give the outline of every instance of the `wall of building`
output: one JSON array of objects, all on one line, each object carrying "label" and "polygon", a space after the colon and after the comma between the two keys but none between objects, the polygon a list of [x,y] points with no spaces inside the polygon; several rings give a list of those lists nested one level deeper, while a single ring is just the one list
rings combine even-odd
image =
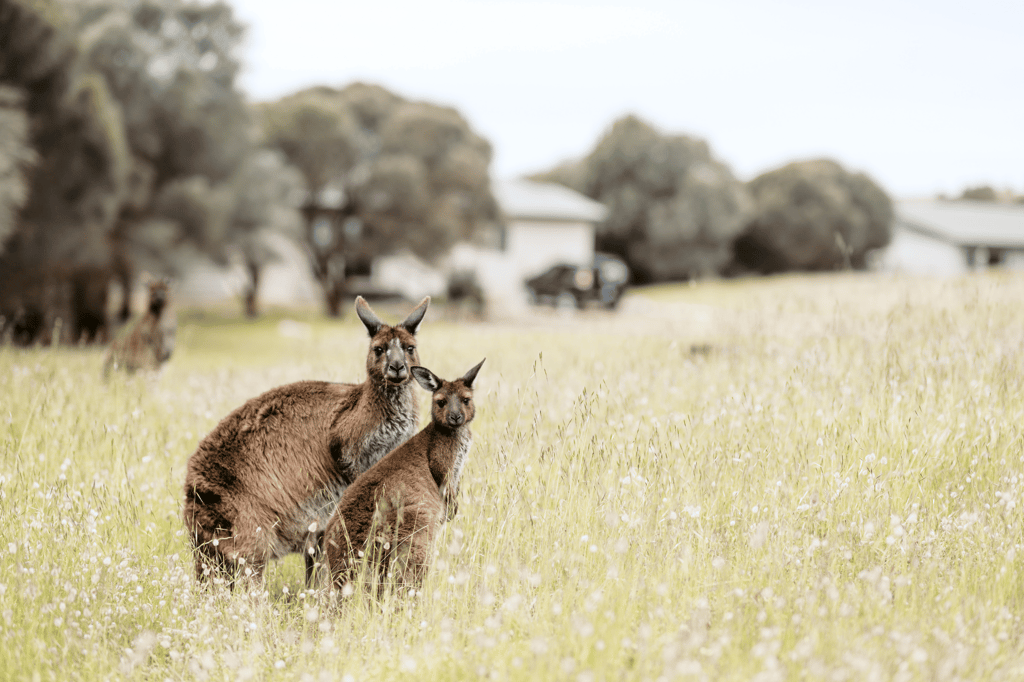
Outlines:
[{"label": "wall of building", "polygon": [[903,229],[896,225],[894,229],[892,243],[876,254],[876,268],[883,271],[919,275],[944,276],[953,276],[965,273],[968,269],[966,259],[961,249],[946,242]]},{"label": "wall of building", "polygon": [[[266,266],[263,272],[258,294],[260,304],[279,305],[294,305],[319,304],[322,300],[321,290],[311,273],[307,257],[300,246],[283,235],[269,235],[268,241],[278,255],[278,259]],[[176,298],[184,303],[201,305],[226,302],[234,300],[240,303],[246,277],[243,267],[237,261],[228,267],[219,266],[201,257],[188,267],[176,285]]]},{"label": "wall of building", "polygon": [[445,274],[440,270],[414,255],[407,251],[396,255],[381,257],[375,260],[372,267],[371,283],[380,290],[397,292],[410,301],[418,301],[425,296],[442,296],[446,294],[447,282]]},{"label": "wall of building", "polygon": [[527,292],[517,264],[509,256],[507,252],[466,243],[456,245],[449,254],[445,267],[448,272],[470,272],[474,274],[486,297],[486,314],[489,319],[513,318],[523,313],[528,307]]},{"label": "wall of building", "polygon": [[564,222],[552,223],[519,220],[509,222],[507,228],[507,254],[510,260],[515,263],[520,275],[524,279],[539,274],[556,264],[565,263],[584,266],[592,263],[594,256],[594,228],[592,224],[583,222],[575,223]]},{"label": "wall of building", "polygon": [[[545,223],[522,220],[508,223],[507,247],[504,251],[465,244],[458,245],[437,269],[408,254],[381,258],[373,265],[372,284],[377,288],[400,292],[413,302],[425,295],[441,296],[445,293],[448,273],[461,270],[474,272],[488,299],[488,314],[493,317],[514,316],[528,308],[524,280],[559,263],[590,265],[594,256],[594,228],[592,224],[563,222]],[[319,287],[313,278],[301,247],[281,236],[274,245],[282,258],[266,268],[259,292],[260,304],[295,305],[319,305],[322,300]],[[178,299],[187,304],[205,304],[240,300],[244,278],[240,266],[219,267],[205,260],[197,260],[182,279]]]},{"label": "wall of building", "polygon": [[[893,240],[889,246],[876,252],[873,256],[873,268],[883,271],[916,275],[939,276],[955,276],[967,273],[974,269],[982,270],[988,267],[988,249],[980,249],[975,256],[978,261],[972,268],[964,249],[941,239],[925,235],[917,231],[906,228],[898,220],[894,226]],[[997,267],[1012,270],[1024,270],[1024,251],[1008,251],[1002,254],[1002,258]]]}]

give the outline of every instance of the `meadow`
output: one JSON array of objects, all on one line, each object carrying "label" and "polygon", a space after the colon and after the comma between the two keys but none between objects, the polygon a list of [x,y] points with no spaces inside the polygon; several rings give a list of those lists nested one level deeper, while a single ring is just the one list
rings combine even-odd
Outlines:
[{"label": "meadow", "polygon": [[[619,313],[539,314],[520,324],[447,322],[435,306],[419,333],[422,363],[443,377],[452,379],[486,356],[476,389],[475,445],[465,468],[458,517],[444,528],[423,590],[373,601],[358,594],[339,606],[326,592],[304,590],[300,556],[270,565],[264,591],[197,588],[179,514],[185,463],[200,438],[242,401],[278,384],[306,378],[361,382],[365,374],[366,332],[350,311],[341,322],[277,313],[251,324],[230,315],[182,313],[176,354],[159,375],[101,379],[101,349],[0,349],[0,679],[9,680],[667,680],[975,680],[1024,678],[1024,589],[1020,569],[1024,545],[1024,276],[995,273],[948,280],[915,280],[876,275],[780,278],[652,288],[632,292]],[[389,321],[407,312],[378,310]]]}]

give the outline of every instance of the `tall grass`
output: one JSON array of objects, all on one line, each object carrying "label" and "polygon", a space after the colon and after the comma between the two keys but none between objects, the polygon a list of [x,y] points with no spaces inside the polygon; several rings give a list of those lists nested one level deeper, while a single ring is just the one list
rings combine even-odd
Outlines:
[{"label": "tall grass", "polygon": [[280,336],[274,322],[183,320],[176,357],[159,377],[100,377],[101,350],[0,350],[0,679],[120,679],[444,680],[469,678],[578,680],[629,679],[998,679],[1024,676],[1024,589],[1020,568],[1024,537],[1024,277],[991,275],[946,281],[916,281],[873,276],[799,277],[666,288],[633,294],[619,315],[539,316],[527,326],[457,325],[429,319],[419,335],[422,361],[441,376],[455,377],[487,355],[478,383],[474,449],[465,468],[459,516],[443,530],[424,590],[375,603],[357,596],[339,607],[323,593],[303,591],[302,564],[297,555],[270,566],[264,593],[205,591],[196,586],[179,515],[184,463],[198,441],[225,413],[263,389],[302,378],[361,381],[366,344],[362,325],[312,320],[306,336]]}]

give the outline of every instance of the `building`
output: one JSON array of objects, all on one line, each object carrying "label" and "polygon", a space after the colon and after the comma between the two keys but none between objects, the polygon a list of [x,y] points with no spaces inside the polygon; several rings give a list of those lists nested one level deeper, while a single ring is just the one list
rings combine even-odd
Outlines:
[{"label": "building", "polygon": [[[597,224],[606,217],[607,210],[603,205],[562,185],[521,179],[511,179],[493,182],[492,191],[502,214],[502,224],[496,249],[467,243],[457,245],[437,268],[407,251],[373,259],[372,263],[365,258],[355,260],[365,264],[348,274],[361,277],[361,285],[375,291],[397,293],[410,300],[418,300],[424,295],[445,295],[448,275],[457,271],[472,273],[496,308],[511,312],[525,306],[526,296],[523,281],[561,263],[586,266],[594,262],[595,233]],[[338,213],[343,208],[339,196],[320,196],[314,207],[304,206],[307,220],[314,218],[314,239],[320,222],[325,225],[344,224],[347,239],[349,221]]]},{"label": "building", "polygon": [[494,183],[493,192],[505,219],[504,249],[508,258],[516,264],[523,280],[561,263],[586,266],[593,264],[596,226],[608,215],[604,205],[561,185],[522,179],[515,179]]},{"label": "building", "polygon": [[[346,263],[346,273],[370,290],[398,294],[415,301],[424,295],[445,296],[449,276],[456,272],[471,273],[483,290],[491,315],[514,314],[528,305],[524,280],[560,263],[585,266],[593,263],[596,227],[608,212],[605,206],[561,185],[517,179],[494,182],[492,189],[503,217],[497,248],[468,243],[457,244],[441,263],[431,264],[406,251],[369,260],[356,253],[354,272],[349,272],[352,263]],[[275,246],[280,258],[267,266],[259,294],[261,302],[279,304],[316,302],[321,298],[318,285],[312,277],[306,254],[302,247],[280,236]],[[237,267],[229,270],[199,261],[185,277],[182,287],[183,299],[207,303],[239,296],[242,279]],[[345,215],[340,193],[333,190],[302,206],[306,221],[312,221],[314,241],[328,243],[339,237],[359,241],[351,226],[357,223]]]},{"label": "building", "polygon": [[525,280],[559,264],[587,266],[593,264],[597,224],[605,218],[607,210],[603,205],[559,184],[517,179],[494,182],[492,190],[501,210],[503,223],[500,248],[485,248],[467,243],[456,245],[447,259],[446,270],[450,273],[471,272],[482,288],[487,301],[487,313],[492,317],[515,315],[526,309],[528,302]]},{"label": "building", "polygon": [[915,274],[954,275],[989,266],[1002,266],[1024,270],[1024,205],[972,201],[904,200],[896,203],[892,243],[879,255],[878,264],[881,270]]}]

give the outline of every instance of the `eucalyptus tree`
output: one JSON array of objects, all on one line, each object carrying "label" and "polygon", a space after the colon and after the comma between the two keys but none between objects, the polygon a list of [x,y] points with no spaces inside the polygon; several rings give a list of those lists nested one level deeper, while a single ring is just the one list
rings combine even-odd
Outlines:
[{"label": "eucalyptus tree", "polygon": [[244,275],[242,296],[245,316],[255,317],[259,314],[258,291],[264,269],[281,258],[275,237],[280,236],[290,239],[298,239],[301,219],[295,205],[295,199],[302,187],[301,174],[276,151],[261,148],[253,150],[242,163],[231,181],[231,193],[234,199],[228,219],[228,235],[226,242],[239,256]]},{"label": "eucalyptus tree", "polygon": [[748,185],[756,204],[756,211],[743,233],[736,241],[736,258],[743,267],[763,272],[774,272],[788,270],[828,270],[865,267],[867,252],[890,243],[893,214],[892,201],[885,191],[866,174],[849,171],[834,160],[818,159],[790,163],[754,178]]},{"label": "eucalyptus tree", "polygon": [[36,158],[29,139],[29,118],[24,106],[24,93],[9,86],[0,85],[0,250],[2,250],[4,242],[14,233],[18,215],[27,198],[28,192],[28,173]]},{"label": "eucalyptus tree", "polygon": [[120,195],[126,185],[127,153],[120,112],[103,78],[80,67],[74,32],[64,4],[47,0],[0,0],[0,90],[3,94],[4,161],[8,212],[0,229],[0,313],[16,338],[27,343],[38,339],[62,317],[65,338],[93,337],[106,331],[102,317],[93,311],[105,300],[105,288],[96,285],[94,274],[103,268],[107,247],[105,237],[118,209]]},{"label": "eucalyptus tree", "polygon": [[[184,223],[160,212],[160,208],[175,205],[175,200],[188,196],[195,206],[213,200],[213,195],[199,196],[231,178],[251,148],[250,120],[243,95],[234,82],[241,67],[237,57],[245,31],[227,4],[175,0],[80,0],[72,4],[78,47],[84,67],[102,75],[119,106],[130,159],[126,187],[110,236],[110,266],[126,292],[138,264],[155,269],[173,269],[176,250],[185,245],[209,252],[222,248],[223,221],[212,220],[206,224]],[[209,206],[196,214],[214,218],[223,212]]]},{"label": "eucalyptus tree", "polygon": [[319,85],[261,105],[259,119],[265,143],[280,150],[302,174],[307,197],[304,207],[306,244],[312,271],[322,287],[328,314],[339,315],[349,273],[363,269],[378,256],[406,248],[427,259],[441,254],[457,240],[477,237],[497,224],[498,210],[490,189],[489,170],[491,147],[456,110],[429,103],[409,101],[379,86],[355,83],[339,90]]},{"label": "eucalyptus tree", "polygon": [[963,190],[958,198],[962,200],[968,200],[990,202],[995,202],[999,201],[999,193],[990,185],[969,186]]},{"label": "eucalyptus tree", "polygon": [[748,193],[726,165],[714,158],[706,141],[682,135],[664,134],[637,116],[629,115],[615,121],[584,159],[563,163],[551,170],[532,177],[565,184],[605,204],[609,208],[608,218],[598,227],[597,248],[625,257],[638,281],[661,281],[708,276],[720,273],[731,261],[733,240],[743,229],[752,207]]}]

